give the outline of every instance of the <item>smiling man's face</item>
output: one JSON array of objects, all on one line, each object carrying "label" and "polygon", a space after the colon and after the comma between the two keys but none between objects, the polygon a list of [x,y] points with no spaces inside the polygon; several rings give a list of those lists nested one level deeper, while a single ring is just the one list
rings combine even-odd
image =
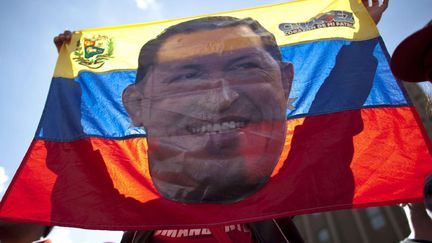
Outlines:
[{"label": "smiling man's face", "polygon": [[133,85],[133,97],[139,100],[137,108],[131,108],[125,105],[135,124],[144,124],[148,133],[149,157],[150,172],[154,184],[160,193],[167,198],[184,202],[231,202],[240,200],[253,193],[263,186],[270,176],[279,158],[285,139],[287,87],[283,82],[292,82],[292,65],[276,61],[263,47],[262,39],[247,26],[240,25],[183,34],[176,34],[166,39],[160,47],[156,57],[157,64],[151,67],[145,77],[146,81]]}]

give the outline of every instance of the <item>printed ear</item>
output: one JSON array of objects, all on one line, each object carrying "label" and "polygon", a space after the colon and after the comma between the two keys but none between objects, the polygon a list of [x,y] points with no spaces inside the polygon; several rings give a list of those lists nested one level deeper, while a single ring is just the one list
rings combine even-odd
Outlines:
[{"label": "printed ear", "polygon": [[281,64],[282,78],[282,82],[286,99],[288,99],[291,90],[293,78],[294,78],[294,71],[293,64],[289,62],[282,62]]},{"label": "printed ear", "polygon": [[122,97],[122,101],[125,108],[127,112],[133,123],[133,125],[138,127],[143,126],[143,120],[145,119],[143,110],[143,106],[144,96],[142,93],[135,84],[130,84],[123,92]]}]

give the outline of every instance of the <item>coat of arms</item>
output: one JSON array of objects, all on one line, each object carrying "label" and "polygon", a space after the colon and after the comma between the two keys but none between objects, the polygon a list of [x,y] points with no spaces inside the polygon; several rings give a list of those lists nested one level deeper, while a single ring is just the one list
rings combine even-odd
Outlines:
[{"label": "coat of arms", "polygon": [[105,62],[107,60],[113,57],[114,45],[112,38],[106,36],[100,35],[96,35],[91,38],[84,38],[83,42],[79,41],[77,43],[77,47],[74,52],[74,56],[73,61],[74,60],[79,64],[88,67],[92,69],[97,69],[101,67]]}]

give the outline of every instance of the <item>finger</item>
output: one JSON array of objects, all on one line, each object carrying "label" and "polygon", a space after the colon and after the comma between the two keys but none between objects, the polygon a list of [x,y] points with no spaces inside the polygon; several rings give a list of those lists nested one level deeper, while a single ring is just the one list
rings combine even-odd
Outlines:
[{"label": "finger", "polygon": [[59,36],[56,36],[56,38],[55,36],[53,40],[55,44],[59,43],[60,39],[59,41]]},{"label": "finger", "polygon": [[383,0],[382,6],[380,7],[383,7],[383,11],[387,9],[389,2],[389,0]]},{"label": "finger", "polygon": [[54,38],[54,43],[56,47],[58,52],[59,52],[64,42],[70,42],[72,34],[70,31],[63,31],[65,32],[60,34]]},{"label": "finger", "polygon": [[64,38],[65,43],[66,42],[69,42],[71,40],[72,36],[72,32],[68,30],[65,30],[63,34]]},{"label": "finger", "polygon": [[56,36],[54,39],[54,43],[58,52],[59,52],[63,43],[63,42],[59,36]]},{"label": "finger", "polygon": [[64,39],[60,34],[58,37],[57,35],[54,39],[54,43],[57,45],[62,45],[64,41]]},{"label": "finger", "polygon": [[369,7],[369,0],[362,0],[363,4],[365,7]]},{"label": "finger", "polygon": [[64,34],[60,34],[56,37],[57,39],[57,41],[60,45],[64,43],[65,38]]}]

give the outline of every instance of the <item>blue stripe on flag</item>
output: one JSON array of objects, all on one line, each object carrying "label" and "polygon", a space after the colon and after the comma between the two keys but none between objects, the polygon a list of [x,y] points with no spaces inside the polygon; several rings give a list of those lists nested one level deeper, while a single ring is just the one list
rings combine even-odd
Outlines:
[{"label": "blue stripe on flag", "polygon": [[[380,37],[372,40],[354,42],[343,40],[329,40],[282,47],[283,60],[289,60],[294,64],[295,72],[295,77],[290,97],[297,98],[293,105],[297,108],[287,111],[288,118],[322,114],[369,107],[392,106],[401,106],[409,104],[403,92],[390,72],[386,57],[386,51],[383,47]],[[115,71],[106,73],[81,72],[76,79],[53,78],[45,109],[35,138],[57,141],[67,141],[90,136],[119,139],[125,137],[146,134],[143,129],[133,127],[123,106],[121,98],[123,89],[135,81],[135,71]]]},{"label": "blue stripe on flag", "polygon": [[288,117],[300,117],[356,109],[363,107],[392,106],[400,106],[410,104],[391,72],[388,63],[385,49],[380,38],[370,40],[353,42],[345,40],[327,40],[283,47],[281,48],[283,60],[292,62],[294,66],[294,79],[290,97],[297,98],[293,105],[296,109],[287,111]]}]

